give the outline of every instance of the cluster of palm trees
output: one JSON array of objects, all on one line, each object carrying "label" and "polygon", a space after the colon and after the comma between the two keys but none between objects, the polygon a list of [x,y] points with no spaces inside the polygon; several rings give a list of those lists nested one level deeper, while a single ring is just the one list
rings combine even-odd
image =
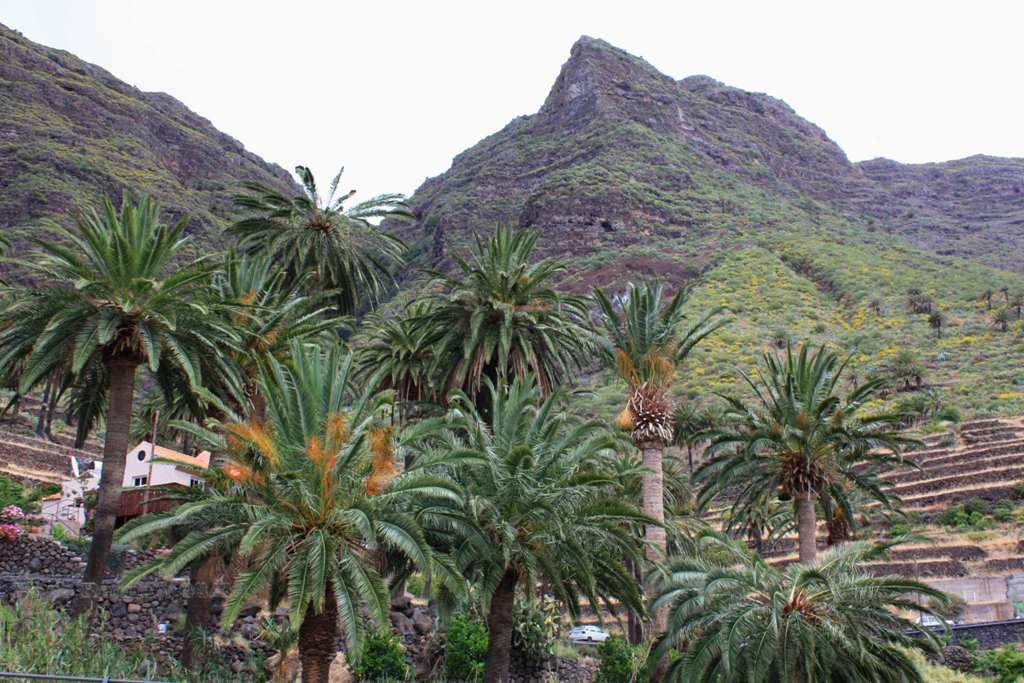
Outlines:
[{"label": "cluster of palm trees", "polygon": [[[825,348],[767,355],[745,398],[730,397],[723,415],[674,407],[672,384],[693,349],[729,321],[723,309],[689,315],[686,289],[667,297],[661,285],[632,285],[620,295],[577,296],[555,288],[565,261],[534,257],[537,232],[504,228],[479,239],[445,271],[427,273],[414,301],[377,308],[402,257],[403,243],[369,219],[411,216],[400,195],[382,195],[348,209],[351,192],[336,198],[340,172],[322,201],[310,170],[297,168],[306,192],[293,198],[251,183],[236,202],[251,215],[227,230],[237,241],[229,251],[184,264],[185,221],[166,226],[151,200],[82,209],[70,229],[51,224],[25,263],[33,284],[0,291],[0,371],[18,398],[49,384],[63,394],[80,443],[100,424],[105,429],[103,471],[79,610],[91,609],[113,539],[132,418],[139,404],[161,411],[167,436],[193,439],[218,454],[202,488],[189,490],[173,510],[136,519],[117,532],[123,543],[157,534],[175,540],[171,552],[127,577],[190,572],[194,582],[211,584],[221,562],[230,564],[231,590],[221,620],[228,627],[254,595],[287,605],[306,681],[324,681],[341,636],[357,658],[365,631],[386,624],[390,596],[416,570],[429,577],[442,609],[474,608],[487,615],[486,681],[509,679],[514,603],[544,590],[575,617],[582,599],[642,617],[652,613],[652,667],[674,649],[683,651],[667,674],[679,680],[824,680],[842,669],[842,680],[912,680],[900,651],[905,623],[888,608],[921,609],[908,595],[940,596],[914,582],[870,582],[853,565],[869,551],[855,543],[816,564],[817,518],[824,517],[838,544],[851,538],[865,505],[897,506],[876,471],[905,445],[894,418],[864,414],[876,383],[842,393],[843,362]],[[601,363],[616,370],[624,383],[624,408],[614,426],[580,416],[572,380]],[[759,541],[797,526],[801,566],[778,572],[729,536]],[[732,502],[721,533],[700,522],[700,514],[724,499]],[[209,606],[190,598],[187,630],[202,628]],[[665,451],[673,442],[691,445],[688,468]],[[692,445],[710,441],[705,460],[694,470]]]}]

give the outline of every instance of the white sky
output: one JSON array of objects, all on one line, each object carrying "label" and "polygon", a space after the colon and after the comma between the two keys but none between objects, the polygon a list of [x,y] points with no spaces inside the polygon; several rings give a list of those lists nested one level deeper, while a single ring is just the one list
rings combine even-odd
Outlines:
[{"label": "white sky", "polygon": [[311,165],[323,184],[342,163],[347,169],[345,186],[359,188],[362,199],[382,191],[411,192],[425,178],[447,170],[452,157],[517,116],[537,111],[575,40],[582,34],[599,37],[642,57],[675,78],[704,73],[729,84],[782,98],[804,117],[823,127],[853,160],[884,156],[907,162],[945,160],[980,153],[1024,157],[1023,3],[1017,2],[729,2],[519,2],[259,1],[0,0],[0,22],[43,44],[66,49],[142,89],[168,92],[260,155],[289,169],[299,162]]}]

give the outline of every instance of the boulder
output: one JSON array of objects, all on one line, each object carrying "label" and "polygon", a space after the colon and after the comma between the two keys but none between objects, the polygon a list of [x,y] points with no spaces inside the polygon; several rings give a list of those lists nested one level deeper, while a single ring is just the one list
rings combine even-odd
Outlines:
[{"label": "boulder", "polygon": [[429,610],[421,607],[416,607],[413,612],[412,619],[413,625],[417,633],[421,635],[428,635],[433,629],[433,618]]},{"label": "boulder", "polygon": [[415,632],[415,628],[413,620],[400,611],[393,611],[389,613],[389,618],[392,624],[397,631],[404,636],[412,636]]},{"label": "boulder", "polygon": [[412,607],[413,595],[406,591],[400,595],[396,596],[391,599],[391,610],[394,611],[401,612],[407,616],[412,614]]}]

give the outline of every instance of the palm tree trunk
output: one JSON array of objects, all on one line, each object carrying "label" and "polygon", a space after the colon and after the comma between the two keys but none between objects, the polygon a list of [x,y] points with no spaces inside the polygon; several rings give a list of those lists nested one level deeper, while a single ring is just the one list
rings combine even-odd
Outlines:
[{"label": "palm tree trunk", "polygon": [[314,612],[312,605],[309,606],[299,630],[298,639],[299,654],[302,670],[302,683],[328,683],[331,664],[337,653],[338,623],[337,606],[333,591],[329,588],[325,594],[324,609],[319,615]]},{"label": "palm tree trunk", "polygon": [[798,494],[795,499],[796,514],[798,522],[799,546],[799,560],[801,564],[813,564],[816,560],[816,536],[817,524],[815,502],[813,496],[810,492]]},{"label": "palm tree trunk", "polygon": [[515,569],[510,567],[505,572],[491,599],[487,622],[489,639],[485,662],[484,683],[505,683],[510,680],[511,645],[513,628],[513,607],[516,587],[519,577]]},{"label": "palm tree trunk", "polygon": [[[83,595],[98,588],[104,574],[112,542],[115,523],[120,509],[122,488],[133,406],[134,382],[138,361],[134,358],[121,356],[108,359],[109,393],[102,470],[98,491],[98,501],[94,519],[94,528],[86,566],[83,576]],[[92,611],[92,595],[85,597],[76,612]]]},{"label": "palm tree trunk", "polygon": [[180,657],[183,666],[187,669],[192,669],[196,663],[197,647],[201,642],[210,618],[211,600],[215,582],[223,567],[223,563],[218,556],[212,555],[195,562],[190,570],[190,592],[186,607],[186,619]]},{"label": "palm tree trunk", "polygon": [[[659,444],[646,443],[640,445],[642,453],[642,462],[645,469],[642,479],[642,494],[643,510],[646,515],[660,523],[664,523],[663,460],[663,451]],[[654,524],[645,526],[645,538],[647,542],[645,551],[648,562],[653,565],[665,559],[667,548],[666,532],[663,526]],[[654,614],[654,633],[663,633],[667,626],[667,606]]]},{"label": "palm tree trunk", "polygon": [[41,438],[45,435],[46,417],[49,406],[52,381],[52,376],[50,376],[45,383],[35,431],[36,436]]}]

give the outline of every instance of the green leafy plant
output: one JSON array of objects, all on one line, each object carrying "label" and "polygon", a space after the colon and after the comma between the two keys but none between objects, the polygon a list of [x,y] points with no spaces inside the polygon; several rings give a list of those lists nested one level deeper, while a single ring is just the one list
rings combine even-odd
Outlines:
[{"label": "green leafy plant", "polygon": [[962,421],[962,415],[960,410],[952,406],[948,406],[939,410],[936,414],[936,419],[942,421],[946,421],[958,423]]},{"label": "green leafy plant", "polygon": [[597,651],[600,662],[596,675],[596,683],[634,683],[643,660],[639,655],[639,648],[631,645],[619,636],[615,635],[608,638],[598,646]]},{"label": "green leafy plant", "polygon": [[534,662],[544,660],[554,653],[554,644],[558,635],[560,611],[556,601],[548,595],[538,600],[527,599],[516,601],[513,617],[514,624],[513,637],[513,649],[523,659]]},{"label": "green leafy plant", "polygon": [[363,681],[387,682],[394,681],[405,681],[410,679],[412,671],[405,658],[405,648],[396,634],[390,631],[378,630],[369,633],[365,639],[362,657],[352,666],[352,671],[358,680]]},{"label": "green leafy plant", "polygon": [[977,670],[994,676],[995,683],[1018,683],[1024,676],[1024,651],[1019,650],[1015,645],[1007,645],[997,649],[985,651],[978,655],[976,664]]},{"label": "green leafy plant", "polygon": [[452,681],[464,681],[474,683],[483,679],[484,663],[488,645],[487,629],[483,623],[465,614],[458,614],[452,618],[447,634],[444,664],[445,677]]}]

